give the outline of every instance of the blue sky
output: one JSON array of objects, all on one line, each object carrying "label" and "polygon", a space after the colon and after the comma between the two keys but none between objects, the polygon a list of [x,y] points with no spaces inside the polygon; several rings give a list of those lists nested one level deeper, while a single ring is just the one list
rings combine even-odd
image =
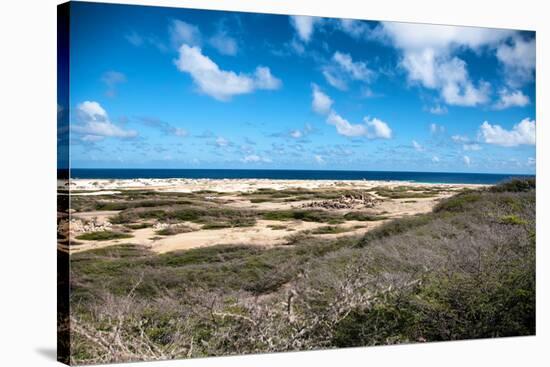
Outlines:
[{"label": "blue sky", "polygon": [[426,171],[508,173],[535,173],[535,32],[273,15],[89,3],[72,3],[71,17],[70,106],[59,106],[60,111],[70,111],[71,166],[81,168],[209,168],[322,169]]}]

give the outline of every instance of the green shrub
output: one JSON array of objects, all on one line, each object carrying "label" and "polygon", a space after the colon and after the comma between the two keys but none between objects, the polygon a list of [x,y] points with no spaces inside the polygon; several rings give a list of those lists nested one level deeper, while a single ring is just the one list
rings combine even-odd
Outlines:
[{"label": "green shrub", "polygon": [[98,231],[94,232],[85,233],[76,237],[76,239],[80,240],[95,241],[103,241],[117,239],[122,239],[134,237],[132,235],[125,233],[109,231]]},{"label": "green shrub", "polygon": [[380,215],[376,215],[364,212],[349,212],[344,215],[345,220],[366,221],[375,221],[384,220],[388,218],[385,216]]},{"label": "green shrub", "polygon": [[489,191],[496,192],[524,192],[536,189],[536,178],[516,178],[491,187]]},{"label": "green shrub", "polygon": [[464,211],[469,204],[474,203],[478,201],[482,198],[480,192],[463,192],[465,193],[460,193],[450,198],[444,200],[439,203],[434,209],[435,213],[447,211],[450,212],[459,212]]},{"label": "green shrub", "polygon": [[523,225],[527,224],[527,222],[516,215],[507,215],[500,218],[500,222],[503,224],[518,225]]}]

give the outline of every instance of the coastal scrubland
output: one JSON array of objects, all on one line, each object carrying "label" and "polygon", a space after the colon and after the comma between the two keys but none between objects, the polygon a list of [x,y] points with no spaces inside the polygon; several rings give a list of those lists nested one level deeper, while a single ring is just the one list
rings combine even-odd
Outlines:
[{"label": "coastal scrubland", "polygon": [[[70,253],[71,363],[82,364],[225,355],[528,335],[535,334],[535,179],[517,179],[496,186],[458,189],[414,186],[373,187],[367,190],[314,189],[260,190],[227,194],[214,191],[181,193],[126,189],[110,195],[75,196],[72,208],[88,228],[71,245],[77,250]],[[227,233],[260,227],[254,245],[239,242],[162,251],[155,244],[217,231],[221,242]],[[97,224],[88,213],[105,216],[105,221]],[[142,233],[152,237],[139,244]],[[262,236],[264,230],[277,236]]]}]

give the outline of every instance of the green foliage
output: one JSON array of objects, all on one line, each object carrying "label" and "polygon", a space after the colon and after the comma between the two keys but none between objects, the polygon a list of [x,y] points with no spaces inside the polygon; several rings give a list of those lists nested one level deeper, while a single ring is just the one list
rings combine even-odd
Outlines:
[{"label": "green foliage", "polygon": [[353,230],[354,229],[349,227],[329,226],[322,226],[324,227],[319,227],[309,231],[309,233],[314,234],[335,234],[348,232]]},{"label": "green foliage", "polygon": [[188,226],[180,225],[172,225],[157,231],[155,233],[159,235],[166,236],[175,235],[177,234],[190,232],[194,231],[194,229]]},{"label": "green foliage", "polygon": [[437,205],[434,209],[434,213],[445,212],[460,212],[466,210],[467,206],[480,200],[482,195],[478,192],[465,192],[456,195],[443,201]]},{"label": "green foliage", "polygon": [[500,218],[500,222],[504,224],[517,225],[523,225],[527,224],[527,222],[516,215],[507,215]]},{"label": "green foliage", "polygon": [[[288,237],[288,246],[213,246],[161,254],[128,244],[71,254],[71,303],[73,315],[79,320],[73,325],[87,326],[90,333],[101,329],[100,337],[111,335],[135,354],[125,358],[133,360],[149,358],[149,350],[168,350],[174,342],[181,351],[174,358],[356,346],[523,335],[535,334],[535,191],[516,183],[497,188],[466,191],[444,200],[431,213],[390,220],[363,236],[341,236],[331,239],[303,231]],[[119,213],[133,219],[129,224],[148,218],[177,224],[182,217],[205,226],[217,223],[224,224],[261,218],[280,221],[301,220],[323,223],[341,220],[373,219],[366,213],[344,216],[328,211],[304,210],[259,211],[237,210],[207,204],[161,208],[131,208]],[[82,363],[102,357],[108,362],[118,354],[103,352],[81,333],[75,332],[71,340],[74,362]],[[316,233],[337,233],[343,228],[324,224]],[[152,346],[127,344],[138,339],[145,334]],[[404,186],[394,190],[403,193],[420,192]],[[278,192],[292,198],[310,193]],[[253,195],[272,195],[273,191],[257,190]],[[274,229],[286,229],[283,223],[270,225]],[[124,318],[119,330],[119,317]]]},{"label": "green foliage", "polygon": [[536,189],[536,178],[516,178],[518,179],[513,179],[491,187],[489,191],[496,192],[527,192]]},{"label": "green foliage", "polygon": [[126,233],[117,232],[109,231],[99,231],[93,232],[85,233],[76,237],[76,239],[80,240],[95,241],[103,241],[116,239],[120,239],[131,238],[132,236]]},{"label": "green foliage", "polygon": [[387,219],[387,217],[382,215],[376,215],[364,212],[359,212],[355,211],[353,212],[349,212],[344,215],[344,219],[348,220],[363,221],[376,221],[383,220]]},{"label": "green foliage", "polygon": [[310,222],[315,222],[335,224],[343,222],[343,219],[327,211],[315,210],[283,210],[279,211],[275,211],[267,212],[263,213],[263,219],[270,220],[284,221],[295,220],[300,220]]}]

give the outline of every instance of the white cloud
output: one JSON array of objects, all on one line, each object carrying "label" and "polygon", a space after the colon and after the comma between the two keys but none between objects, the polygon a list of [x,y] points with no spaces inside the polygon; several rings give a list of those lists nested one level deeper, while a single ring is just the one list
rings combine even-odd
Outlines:
[{"label": "white cloud", "polygon": [[465,47],[476,50],[486,46],[494,47],[498,44],[512,35],[513,31],[484,28],[415,24],[410,23],[382,22],[382,34],[404,53],[401,64],[407,72],[409,81],[418,83],[427,88],[437,90],[445,102],[450,105],[473,106],[486,103],[489,99],[490,87],[488,83],[480,81],[475,85],[471,80],[464,61],[451,55],[454,50]]},{"label": "white cloud", "polygon": [[372,70],[368,69],[364,62],[354,62],[349,54],[341,53],[337,51],[333,56],[333,61],[354,80],[367,81],[373,74]]},{"label": "white cloud", "polygon": [[137,117],[136,120],[141,123],[145,125],[159,130],[167,135],[173,135],[179,137],[184,137],[188,136],[188,132],[185,129],[173,126],[169,123],[160,119],[152,117]]},{"label": "white cloud", "polygon": [[282,86],[282,81],[272,75],[270,69],[267,67],[262,66],[258,66],[256,69],[254,74],[255,78],[254,83],[255,81],[255,88],[259,89],[272,90],[278,89]]},{"label": "white cloud", "polygon": [[310,40],[314,31],[315,25],[321,21],[321,18],[306,16],[290,16],[290,23],[295,29],[299,37],[303,42],[308,43]]},{"label": "white cloud", "polygon": [[463,150],[466,151],[478,151],[482,149],[482,147],[478,144],[473,143],[475,144],[463,144]]},{"label": "white cloud", "polygon": [[534,79],[534,73],[536,65],[536,42],[534,38],[527,40],[518,35],[512,38],[512,43],[502,43],[497,49],[496,55],[499,60],[504,66],[506,78],[509,85],[515,87],[521,86],[521,85]]},{"label": "white cloud", "polygon": [[464,155],[463,158],[464,163],[466,166],[470,166],[471,162],[471,160],[469,156]]},{"label": "white cloud", "polygon": [[346,81],[333,74],[332,72],[326,69],[322,71],[322,73],[328,83],[335,88],[344,91],[348,89]]},{"label": "white cloud", "polygon": [[437,156],[433,156],[432,158],[432,162],[435,163],[439,163],[440,161],[439,157]]},{"label": "white cloud", "polygon": [[215,141],[216,146],[221,147],[226,147],[230,145],[231,143],[230,141],[223,137],[218,137]]},{"label": "white cloud", "polygon": [[367,67],[366,63],[359,61],[354,61],[350,55],[336,51],[331,58],[331,63],[325,66],[322,71],[323,75],[329,84],[338,89],[343,90],[347,90],[347,81],[357,81],[368,82],[375,73]]},{"label": "white cloud", "polygon": [[338,134],[349,137],[367,136],[368,132],[367,126],[362,124],[352,124],[332,110],[327,118],[327,123],[335,126]]},{"label": "white cloud", "polygon": [[238,52],[238,46],[237,41],[233,38],[229,36],[224,32],[219,32],[209,39],[210,45],[216,49],[220,53],[224,55],[235,56]]},{"label": "white cloud", "polygon": [[198,27],[189,23],[179,20],[175,19],[170,22],[169,29],[170,37],[172,44],[175,48],[179,48],[183,44],[194,46],[199,46],[201,43],[201,33]]},{"label": "white cloud", "polygon": [[333,104],[333,100],[329,96],[322,92],[320,88],[316,84],[312,84],[312,107],[313,111],[319,114],[325,115],[329,113]]},{"label": "white cloud", "polygon": [[271,159],[254,154],[253,154],[245,156],[241,160],[242,162],[247,163],[261,163],[259,162],[267,163],[271,162]]},{"label": "white cloud", "polygon": [[320,89],[316,84],[312,84],[312,109],[317,113],[323,115],[328,115],[326,121],[329,124],[335,126],[338,134],[348,137],[366,137],[370,139],[390,139],[392,136],[392,131],[387,123],[377,118],[371,118],[367,117],[363,118],[364,124],[352,124],[332,109],[333,102],[331,98],[320,90]]},{"label": "white cloud", "polygon": [[102,74],[101,80],[107,87],[106,95],[113,98],[116,94],[116,88],[118,84],[125,83],[127,80],[125,74],[115,71],[109,71]]},{"label": "white cloud", "polygon": [[536,130],[535,121],[528,118],[525,118],[519,123],[513,126],[512,130],[507,130],[498,125],[492,125],[486,121],[480,126],[479,137],[486,143],[509,147],[521,145],[535,145],[536,141]]},{"label": "white cloud", "polygon": [[325,162],[322,156],[320,155],[315,155],[314,157],[315,161],[319,164],[324,164]]},{"label": "white cloud", "polygon": [[419,152],[424,151],[424,147],[416,141],[414,140],[412,140],[412,145],[415,150]]},{"label": "white cloud", "polygon": [[528,166],[532,166],[536,165],[536,161],[535,158],[532,157],[528,157],[527,160],[527,164]]},{"label": "white cloud", "polygon": [[136,131],[132,130],[126,130],[112,123],[109,118],[107,113],[99,103],[94,101],[86,101],[77,105],[76,110],[76,117],[78,124],[72,126],[72,130],[77,133],[82,134],[84,141],[99,141],[106,137],[129,138],[135,137],[138,135]]},{"label": "white cloud", "polygon": [[355,39],[359,39],[364,37],[368,37],[369,33],[370,33],[370,29],[366,22],[357,20],[347,19],[339,19],[337,24],[337,28],[346,33]]},{"label": "white cloud", "polygon": [[439,125],[435,123],[431,123],[430,126],[430,133],[433,134],[443,133],[445,131],[445,127],[441,125]]},{"label": "white cloud", "polygon": [[327,119],[327,123],[335,126],[338,134],[348,137],[366,137],[370,139],[390,139],[392,136],[392,131],[388,125],[388,124],[376,118],[370,119],[367,117],[364,118],[364,124],[352,124],[334,111],[331,111]]},{"label": "white cloud", "polygon": [[435,105],[437,106],[433,106],[428,109],[428,112],[435,115],[443,115],[448,113],[448,111],[447,107],[439,105]]},{"label": "white cloud", "polygon": [[459,135],[453,135],[451,138],[454,142],[459,143],[466,143],[470,141],[470,140],[467,136]]},{"label": "white cloud", "polygon": [[368,137],[374,139],[372,138],[390,139],[392,136],[392,131],[388,124],[381,120],[376,118],[370,119],[365,116],[364,120],[367,126],[373,129],[371,130],[369,129]]},{"label": "white cloud", "polygon": [[194,82],[201,92],[221,101],[228,101],[235,95],[252,93],[255,89],[277,89],[282,85],[281,81],[273,76],[267,67],[259,66],[253,75],[221,70],[210,58],[202,54],[201,48],[183,44],[179,50],[179,58],[174,61],[179,70],[190,74]]},{"label": "white cloud", "polygon": [[511,91],[505,88],[499,92],[499,99],[494,106],[495,109],[500,110],[515,106],[522,107],[528,105],[530,102],[529,97],[523,94],[521,90]]},{"label": "white cloud", "polygon": [[126,35],[125,36],[126,40],[134,46],[138,47],[142,45],[143,43],[143,39],[137,32],[133,31],[132,32]]}]

